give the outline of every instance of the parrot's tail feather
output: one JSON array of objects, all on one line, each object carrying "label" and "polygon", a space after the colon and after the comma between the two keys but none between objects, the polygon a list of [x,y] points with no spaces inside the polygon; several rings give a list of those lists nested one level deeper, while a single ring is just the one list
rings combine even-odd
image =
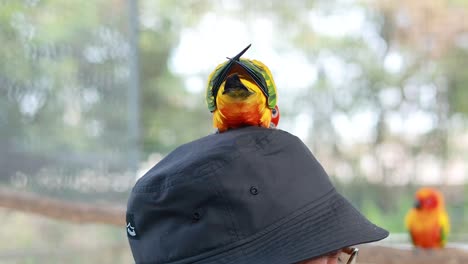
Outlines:
[{"label": "parrot's tail feather", "polygon": [[245,48],[238,54],[233,58],[232,59],[227,57],[227,59],[237,61],[239,61],[240,57],[251,47],[251,44],[250,44]]}]

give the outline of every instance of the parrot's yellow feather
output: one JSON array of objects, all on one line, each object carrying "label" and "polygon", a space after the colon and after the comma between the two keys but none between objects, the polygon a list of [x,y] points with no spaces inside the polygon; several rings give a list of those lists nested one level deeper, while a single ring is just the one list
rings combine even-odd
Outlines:
[{"label": "parrot's yellow feather", "polygon": [[236,128],[249,125],[256,126],[270,127],[270,125],[272,114],[272,110],[267,105],[267,99],[263,94],[259,87],[249,78],[244,75],[239,75],[241,83],[253,94],[247,97],[234,97],[224,93],[225,86],[225,82],[222,83],[216,97],[216,102],[217,108],[213,113],[213,126],[221,132],[225,131],[229,128]]}]

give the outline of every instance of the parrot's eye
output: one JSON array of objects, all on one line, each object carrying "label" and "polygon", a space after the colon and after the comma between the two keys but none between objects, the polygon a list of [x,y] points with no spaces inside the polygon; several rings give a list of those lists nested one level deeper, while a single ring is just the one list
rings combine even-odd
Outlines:
[{"label": "parrot's eye", "polygon": [[277,109],[275,108],[273,109],[272,110],[272,117],[276,117],[278,113]]}]

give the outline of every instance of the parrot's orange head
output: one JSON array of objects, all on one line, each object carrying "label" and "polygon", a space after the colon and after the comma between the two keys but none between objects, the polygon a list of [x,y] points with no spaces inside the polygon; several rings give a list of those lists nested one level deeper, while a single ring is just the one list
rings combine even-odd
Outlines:
[{"label": "parrot's orange head", "polygon": [[415,198],[415,203],[414,207],[419,210],[429,210],[440,209],[444,207],[444,203],[442,194],[437,190],[432,188],[425,188],[427,187],[419,189],[416,193]]}]

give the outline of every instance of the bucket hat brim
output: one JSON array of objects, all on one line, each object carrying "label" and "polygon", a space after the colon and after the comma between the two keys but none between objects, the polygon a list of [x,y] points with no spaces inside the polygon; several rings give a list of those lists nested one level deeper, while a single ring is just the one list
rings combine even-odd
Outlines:
[{"label": "bucket hat brim", "polygon": [[219,263],[234,264],[291,264],[316,257],[350,246],[377,241],[383,239],[388,236],[388,232],[372,223],[351,205],[349,201],[333,189],[320,199],[298,210],[294,213],[254,235],[236,242],[225,247],[171,263],[172,264],[190,263],[205,264]]}]

